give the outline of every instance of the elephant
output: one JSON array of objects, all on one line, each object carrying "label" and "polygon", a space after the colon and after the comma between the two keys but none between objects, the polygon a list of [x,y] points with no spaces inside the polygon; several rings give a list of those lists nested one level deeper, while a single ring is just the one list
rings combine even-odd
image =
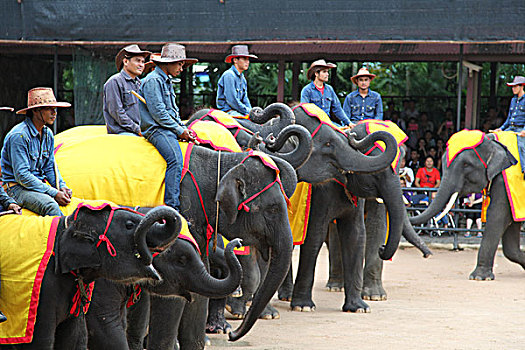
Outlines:
[{"label": "elephant", "polygon": [[[72,215],[59,219],[52,254],[45,270],[41,287],[33,336],[31,344],[4,345],[0,348],[21,349],[87,349],[87,335],[84,314],[81,310],[78,317],[70,317],[71,302],[77,291],[96,279],[103,278],[122,283],[131,283],[161,279],[152,265],[152,257],[150,250],[168,249],[180,233],[171,226],[154,222],[161,220],[169,221],[177,220],[178,214],[171,208],[154,209],[144,217],[132,211],[106,206],[94,209],[81,205]],[[116,255],[111,254],[110,247],[115,250]],[[97,242],[107,242],[99,246]]]},{"label": "elephant", "polygon": [[[234,240],[227,245],[226,252],[219,248],[213,253],[210,249],[210,256],[217,260],[216,264],[221,264],[225,276],[224,280],[217,280],[210,276],[195,245],[180,237],[173,245],[153,259],[153,265],[162,277],[162,281],[154,284],[144,283],[129,285],[118,284],[108,280],[99,280],[93,294],[90,311],[86,316],[89,337],[87,346],[91,349],[111,348],[116,349],[143,349],[143,342],[148,324],[150,311],[150,295],[166,297],[180,296],[189,302],[193,301],[190,292],[209,297],[224,297],[236,289],[240,282],[242,275],[242,270],[233,252],[233,248],[241,246],[239,238]],[[126,307],[129,303],[135,305],[128,313],[130,320],[126,339]]]},{"label": "elephant", "polygon": [[476,280],[491,280],[495,278],[493,271],[494,259],[500,238],[502,239],[503,252],[506,258],[525,267],[525,258],[520,249],[520,221],[514,221],[502,171],[516,164],[516,159],[504,145],[497,140],[495,134],[483,134],[479,143],[476,147],[463,150],[448,164],[447,157],[451,143],[455,144],[453,135],[442,158],[443,170],[442,180],[435,198],[426,210],[419,215],[410,218],[411,223],[416,224],[424,223],[436,215],[444,208],[443,216],[451,208],[457,197],[480,192],[487,187],[490,200],[486,215],[487,221],[480,247],[476,267],[468,278]]}]

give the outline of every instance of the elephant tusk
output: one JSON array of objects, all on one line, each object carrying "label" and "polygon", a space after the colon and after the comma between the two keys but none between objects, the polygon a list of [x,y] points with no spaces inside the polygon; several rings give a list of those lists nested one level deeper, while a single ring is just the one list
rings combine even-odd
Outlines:
[{"label": "elephant tusk", "polygon": [[458,192],[455,192],[451,197],[445,208],[443,212],[436,217],[435,220],[438,221],[442,218],[450,211],[456,200],[458,196]]},{"label": "elephant tusk", "polygon": [[382,198],[376,198],[376,201],[381,204],[384,204],[384,202]]}]

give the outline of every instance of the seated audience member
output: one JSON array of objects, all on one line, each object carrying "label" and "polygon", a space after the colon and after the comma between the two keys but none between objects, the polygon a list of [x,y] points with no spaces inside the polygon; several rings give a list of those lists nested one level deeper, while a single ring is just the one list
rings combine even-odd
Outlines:
[{"label": "seated audience member", "polygon": [[423,138],[419,138],[418,140],[417,147],[418,148],[416,148],[420,156],[419,159],[426,159],[424,158],[428,155],[427,148],[426,140]]},{"label": "seated audience member", "polygon": [[[464,203],[467,209],[474,209],[481,210],[482,206],[482,193],[473,193],[466,197]],[[482,237],[481,228],[482,230],[481,212],[470,212],[465,214],[467,218],[466,223],[466,228],[469,229],[471,228],[474,220],[475,220],[478,230],[481,230],[477,233],[477,237]],[[471,233],[467,232],[464,236],[467,237],[471,237]]]},{"label": "seated audience member", "polygon": [[426,142],[426,146],[428,147],[432,147],[436,146],[436,141],[434,138],[434,137],[433,133],[427,130],[424,135],[424,138]]},{"label": "seated audience member", "polygon": [[[28,93],[28,107],[18,111],[17,114],[26,114],[25,120],[13,127],[5,139],[1,154],[0,166],[2,170],[2,181],[7,194],[23,207],[43,216],[63,216],[59,206],[64,206],[71,202],[72,191],[68,189],[55,164],[54,151],[54,139],[52,131],[45,125],[51,125],[55,122],[57,115],[56,107],[71,107],[68,102],[57,102],[51,88],[33,88]],[[34,150],[40,150],[36,155]]]},{"label": "seated audience member", "polygon": [[409,167],[406,166],[406,160],[403,156],[400,160],[400,168],[399,173],[400,177],[403,177],[406,183],[406,187],[412,187],[412,184],[414,180],[415,179],[413,170]]},{"label": "seated audience member", "polygon": [[419,131],[419,126],[415,118],[411,118],[408,123],[406,132],[408,137],[407,146],[411,148],[412,149],[416,148],[418,139],[422,136],[421,135]]},{"label": "seated audience member", "polygon": [[384,109],[383,115],[383,119],[386,120],[392,120],[392,113],[396,112],[395,111],[395,105],[393,101],[389,101],[387,104],[387,107],[385,111]]},{"label": "seated audience member", "polygon": [[400,176],[400,185],[402,189],[403,196],[403,200],[405,204],[405,206],[411,206],[412,202],[412,200],[413,192],[412,192],[403,188],[409,187],[406,182],[406,177],[402,176]]},{"label": "seated audience member", "polygon": [[412,149],[410,153],[410,159],[408,162],[408,167],[410,167],[414,172],[418,172],[417,171],[421,166],[419,154],[417,151],[417,150]]},{"label": "seated audience member", "polygon": [[407,108],[404,112],[405,112],[405,115],[404,116],[406,120],[411,120],[409,119],[413,118],[418,121],[420,114],[416,107],[416,101],[412,99],[410,100],[409,100]]},{"label": "seated audience member", "polygon": [[438,129],[437,134],[440,138],[444,140],[448,140],[450,137],[455,131],[455,126],[453,120],[453,113],[452,109],[448,108],[446,111],[445,115],[445,119],[440,125]]},{"label": "seated audience member", "polygon": [[[440,183],[440,174],[438,170],[434,166],[434,159],[430,156],[425,157],[425,166],[419,169],[416,174],[415,179],[415,187],[434,188],[439,187]],[[433,192],[432,199],[435,195],[435,192]]]},{"label": "seated audience member", "polygon": [[432,134],[434,131],[434,125],[432,121],[428,120],[428,116],[426,112],[421,112],[418,123],[420,128],[420,131],[423,132],[430,131]]},{"label": "seated audience member", "polygon": [[394,111],[391,113],[390,120],[396,124],[404,131],[406,131],[406,124],[404,120],[399,117],[399,113],[400,112]]}]

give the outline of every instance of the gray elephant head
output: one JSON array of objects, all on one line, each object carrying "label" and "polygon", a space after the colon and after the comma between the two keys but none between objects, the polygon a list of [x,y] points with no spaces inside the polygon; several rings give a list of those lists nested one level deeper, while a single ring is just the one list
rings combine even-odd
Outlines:
[{"label": "gray elephant head", "polygon": [[[160,208],[149,213],[145,217],[135,212],[122,208],[115,209],[107,205],[99,208],[80,207],[70,216],[63,219],[66,224],[67,228],[58,233],[55,241],[56,273],[66,273],[79,270],[86,279],[92,279],[101,277],[125,283],[130,283],[142,280],[160,280],[160,276],[151,264],[152,260],[150,250],[156,250],[168,247],[173,243],[179,234],[180,228],[171,223],[177,220],[178,215],[173,209]],[[154,222],[165,219],[166,224],[161,227],[156,227],[150,232]],[[147,242],[149,234],[155,234],[158,238],[152,239],[149,246]]]},{"label": "gray elephant head", "polygon": [[252,108],[249,115],[249,120],[241,119],[237,122],[255,132],[259,132],[264,138],[271,134],[276,135],[285,127],[295,123],[295,117],[290,107],[282,103],[273,103],[264,109],[257,107]]},{"label": "gray elephant head", "polygon": [[458,196],[463,196],[473,193],[479,193],[497,176],[505,169],[517,163],[517,161],[505,146],[496,140],[493,134],[483,135],[482,142],[475,148],[466,149],[457,154],[449,165],[447,161],[448,147],[442,159],[443,169],[443,177],[438,191],[436,197],[429,206],[422,214],[410,218],[411,223],[416,224],[422,224],[439,213],[444,208],[446,209],[440,215],[445,215],[451,208]]}]

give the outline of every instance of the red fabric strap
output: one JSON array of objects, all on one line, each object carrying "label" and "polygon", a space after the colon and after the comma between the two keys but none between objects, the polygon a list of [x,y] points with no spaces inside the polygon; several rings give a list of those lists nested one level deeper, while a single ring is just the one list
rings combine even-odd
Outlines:
[{"label": "red fabric strap", "polygon": [[[76,292],[72,300],[72,306],[69,313],[75,317],[79,316],[81,312],[85,314],[87,313],[90,305],[92,294],[94,287],[94,281],[90,283],[86,286],[82,280],[77,280],[76,288]],[[80,284],[82,284],[82,288],[85,288],[84,293],[81,292],[80,288]],[[77,278],[77,274],[72,271],[70,272]]]},{"label": "red fabric strap", "polygon": [[487,169],[487,164],[484,162],[476,149],[477,148],[473,148],[474,152],[475,152],[479,159],[486,169]]},{"label": "red fabric strap", "polygon": [[343,187],[347,193],[348,192],[351,196],[351,201],[355,208],[358,204],[358,197],[353,194],[347,187],[344,183],[341,182],[336,179],[331,179]]}]

